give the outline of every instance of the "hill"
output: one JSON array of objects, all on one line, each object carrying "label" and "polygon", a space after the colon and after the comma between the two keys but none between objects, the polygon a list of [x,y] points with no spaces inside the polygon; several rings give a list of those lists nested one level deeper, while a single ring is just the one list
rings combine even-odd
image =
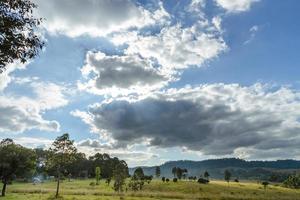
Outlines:
[{"label": "hill", "polygon": [[[284,180],[288,176],[294,173],[300,169],[300,161],[292,160],[263,161],[247,161],[242,159],[232,158],[227,158],[225,159],[214,159],[199,161],[190,161],[186,160],[176,161],[170,161],[165,163],[160,166],[161,172],[161,176],[169,177],[173,176],[171,172],[173,167],[177,167],[184,168],[188,170],[188,176],[195,176],[199,177],[207,170],[209,173],[211,178],[216,179],[223,179],[223,175],[225,168],[232,172],[232,178],[237,178],[245,180],[267,180],[275,182],[280,182]],[[152,167],[142,167],[145,174],[150,175],[155,175],[155,166]],[[136,168],[136,167],[128,169],[131,175]]]}]

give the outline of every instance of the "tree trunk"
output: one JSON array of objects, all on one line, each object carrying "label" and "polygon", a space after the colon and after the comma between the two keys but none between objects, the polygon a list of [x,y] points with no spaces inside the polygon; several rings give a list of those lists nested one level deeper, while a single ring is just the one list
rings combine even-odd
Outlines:
[{"label": "tree trunk", "polygon": [[6,192],[7,181],[4,181],[3,184],[2,193],[2,197],[4,197]]},{"label": "tree trunk", "polygon": [[60,173],[58,169],[57,185],[55,198],[58,198],[59,194],[60,180]]}]

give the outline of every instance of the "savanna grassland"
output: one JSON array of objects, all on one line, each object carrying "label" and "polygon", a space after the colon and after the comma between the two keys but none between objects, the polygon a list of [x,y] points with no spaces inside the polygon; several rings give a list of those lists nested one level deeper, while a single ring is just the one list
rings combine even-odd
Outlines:
[{"label": "savanna grassland", "polygon": [[[246,182],[236,183],[229,183],[221,181],[212,181],[208,184],[200,184],[196,182],[184,181],[164,183],[159,180],[154,180],[149,184],[146,183],[142,191],[136,192],[129,191],[122,193],[117,193],[109,186],[102,181],[99,186],[90,186],[90,182],[94,180],[77,180],[72,182],[64,181],[61,185],[60,193],[63,199],[70,200],[118,200],[116,199],[135,200],[141,199],[144,200],[164,200],[173,199],[208,200],[235,200],[239,199],[256,200],[300,200],[300,190],[284,188],[284,187],[273,185],[269,185],[265,191],[262,185],[255,183]],[[31,183],[15,183],[8,186],[7,196],[0,199],[11,200],[25,200],[52,199],[55,192],[56,184],[55,182],[46,182],[46,183],[34,185]]]}]

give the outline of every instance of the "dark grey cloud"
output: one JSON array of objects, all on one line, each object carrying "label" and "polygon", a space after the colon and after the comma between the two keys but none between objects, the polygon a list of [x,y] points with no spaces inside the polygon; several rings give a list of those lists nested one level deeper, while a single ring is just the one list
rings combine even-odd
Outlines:
[{"label": "dark grey cloud", "polygon": [[206,85],[196,88],[186,88],[178,90],[172,89],[164,93],[155,93],[150,97],[137,101],[118,100],[107,103],[98,104],[90,107],[88,114],[92,120],[89,122],[95,129],[107,131],[119,146],[123,147],[129,144],[136,144],[147,141],[149,146],[156,146],[165,148],[170,147],[181,147],[211,155],[219,155],[238,154],[247,149],[263,150],[266,148],[270,149],[296,147],[299,143],[300,139],[297,133],[300,127],[298,120],[300,114],[297,110],[300,106],[298,99],[298,94],[290,90],[283,88],[273,91],[269,91],[261,85],[255,85],[251,87],[241,87],[237,85],[233,85],[213,84],[214,85]]},{"label": "dark grey cloud", "polygon": [[[117,93],[122,91],[133,90],[134,93],[138,93],[143,92],[147,90],[155,89],[163,87],[168,81],[167,75],[163,75],[159,68],[156,68],[149,60],[141,59],[138,55],[122,56],[108,56],[100,52],[95,53],[89,52],[86,57],[86,65],[83,67],[82,72],[85,75],[94,75],[93,78],[89,79],[88,82],[82,84],[81,87],[84,87],[93,92],[98,93],[103,93],[110,92]],[[114,88],[120,89],[117,92],[111,89]]]}]

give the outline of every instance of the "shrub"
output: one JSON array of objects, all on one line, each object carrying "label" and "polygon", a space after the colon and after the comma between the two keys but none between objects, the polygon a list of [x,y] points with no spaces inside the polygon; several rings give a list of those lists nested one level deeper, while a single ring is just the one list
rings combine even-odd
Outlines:
[{"label": "shrub", "polygon": [[179,180],[177,178],[173,178],[173,182],[177,182]]},{"label": "shrub", "polygon": [[233,181],[237,183],[239,182],[239,179],[237,178]]},{"label": "shrub", "polygon": [[298,175],[299,176],[291,175],[293,176],[289,176],[283,183],[285,187],[298,189],[299,187],[300,189],[300,176]]},{"label": "shrub", "polygon": [[164,177],[162,177],[162,181],[165,182],[166,180],[166,178]]},{"label": "shrub", "polygon": [[90,182],[89,186],[90,185],[91,186],[95,186],[97,184],[94,182]]},{"label": "shrub", "polygon": [[166,181],[167,182],[171,181],[167,178]]},{"label": "shrub", "polygon": [[208,184],[209,182],[209,180],[203,178],[199,178],[198,181],[198,183],[203,184]]}]

